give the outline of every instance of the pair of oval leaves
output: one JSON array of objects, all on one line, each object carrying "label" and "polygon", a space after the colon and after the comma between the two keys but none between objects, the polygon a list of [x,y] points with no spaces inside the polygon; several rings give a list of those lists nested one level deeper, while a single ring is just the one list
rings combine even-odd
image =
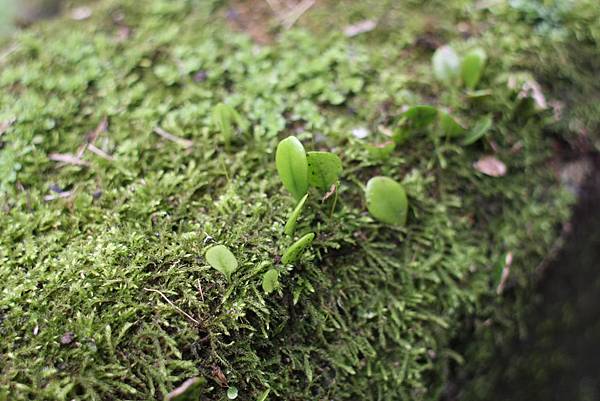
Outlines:
[{"label": "pair of oval leaves", "polygon": [[442,46],[435,51],[432,60],[434,74],[438,80],[450,84],[456,83],[460,78],[467,88],[473,90],[479,82],[486,64],[487,56],[484,50],[480,48],[471,49],[461,60],[457,53],[449,46]]},{"label": "pair of oval leaves", "polygon": [[328,190],[331,186],[337,182],[342,172],[342,164],[340,158],[336,155],[332,153],[315,151],[311,152],[306,152],[301,142],[295,136],[291,136],[279,142],[276,153],[276,168],[284,186],[292,195],[297,201],[301,200],[308,190],[309,186],[315,187],[321,190]]}]

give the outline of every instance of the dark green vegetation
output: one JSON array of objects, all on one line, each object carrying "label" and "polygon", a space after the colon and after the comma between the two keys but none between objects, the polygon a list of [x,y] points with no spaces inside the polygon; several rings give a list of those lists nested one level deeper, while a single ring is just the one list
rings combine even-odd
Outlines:
[{"label": "dark green vegetation", "polygon": [[[453,348],[453,339],[470,335],[469,325],[499,333],[514,328],[533,272],[557,236],[557,225],[567,219],[569,199],[548,167],[553,140],[547,128],[556,124],[550,111],[537,111],[531,97],[518,95],[533,84],[531,72],[541,68],[530,55],[549,56],[558,49],[567,52],[576,33],[590,50],[598,43],[597,25],[582,26],[589,14],[561,11],[551,29],[564,29],[564,36],[543,40],[532,34],[528,11],[502,4],[487,11],[459,3],[431,2],[418,7],[411,3],[386,9],[365,2],[330,13],[335,1],[314,9],[302,28],[283,33],[272,45],[258,46],[244,34],[234,34],[217,12],[220,1],[150,0],[146,2],[106,0],[95,6],[93,16],[86,21],[59,20],[18,35],[10,54],[0,59],[0,122],[4,123],[0,156],[0,400],[40,400],[159,399],[190,376],[204,377],[203,400],[225,399],[228,385],[237,387],[240,400],[257,400],[270,388],[268,399],[297,400],[322,399],[438,399],[456,363],[475,364],[486,357],[480,353],[465,361]],[[296,135],[310,151],[332,151],[341,157],[344,169],[333,214],[322,194],[311,189],[292,237],[284,235],[284,226],[296,202],[281,185],[274,162],[277,143],[289,135]],[[435,81],[430,61],[434,48],[449,41],[460,55],[481,47],[487,52],[487,66],[474,94]],[[391,176],[405,187],[410,204],[406,227],[394,227],[376,222],[367,214],[362,185],[375,175]],[[413,127],[390,149],[386,144],[403,119],[404,107],[427,103],[447,110],[469,130],[464,137],[450,138]],[[239,263],[230,280],[207,263],[204,252],[215,244],[226,245]],[[224,135],[213,123],[213,107],[223,102],[235,108],[242,120]],[[341,33],[343,25],[367,17],[381,17],[378,30],[348,40]],[[312,230],[316,234],[311,246],[288,269],[281,266],[280,255]],[[508,167],[505,175],[491,178],[475,170],[472,163],[491,153]],[[503,295],[496,294],[508,253],[513,255],[511,273]],[[586,120],[562,120],[594,124],[594,111],[582,107]],[[335,15],[340,21],[328,20],[326,35],[318,27],[324,16]],[[585,82],[577,69],[564,81]],[[279,288],[264,276],[275,268]],[[353,134],[368,131],[364,139]]]}]

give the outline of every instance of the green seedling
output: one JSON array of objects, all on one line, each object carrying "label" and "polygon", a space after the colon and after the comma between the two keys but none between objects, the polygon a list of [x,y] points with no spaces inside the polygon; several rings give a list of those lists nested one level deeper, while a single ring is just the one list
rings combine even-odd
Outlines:
[{"label": "green seedling", "polygon": [[401,184],[388,177],[377,176],[370,179],[367,184],[366,191],[367,208],[372,216],[376,219],[384,223],[392,225],[402,226],[406,224],[408,207],[408,202],[405,190]]},{"label": "green seedling", "polygon": [[342,162],[338,156],[330,152],[320,152],[314,151],[307,153],[308,171],[308,180],[310,185],[324,191],[329,190],[333,184],[337,182],[342,172]]},{"label": "green seedling", "polygon": [[217,270],[226,276],[227,280],[230,280],[232,274],[236,271],[238,267],[238,263],[236,258],[230,250],[226,246],[222,245],[217,245],[210,248],[206,251],[205,257],[210,266]]},{"label": "green seedling", "polygon": [[234,135],[234,124],[241,127],[241,118],[234,108],[224,103],[219,103],[212,109],[212,122],[215,128],[220,132],[227,147],[229,147]]},{"label": "green seedling", "polygon": [[291,236],[295,230],[297,221],[302,211],[306,201],[308,197],[307,193],[298,203],[290,215],[284,228],[284,233]]},{"label": "green seedling", "polygon": [[258,397],[256,401],[266,401],[268,396],[270,392],[270,389],[267,389]]},{"label": "green seedling", "polygon": [[278,270],[274,269],[270,269],[270,270],[266,272],[263,276],[262,285],[263,291],[267,294],[269,294],[279,287],[279,274]]},{"label": "green seedling", "polygon": [[285,265],[295,262],[304,250],[311,244],[314,239],[315,235],[314,233],[308,233],[298,240],[287,249],[282,257],[281,261]]},{"label": "green seedling", "polygon": [[439,111],[439,126],[441,130],[443,135],[450,138],[455,138],[464,134],[466,129],[462,126],[449,114],[443,111]]},{"label": "green seedling", "polygon": [[451,46],[442,46],[436,50],[432,58],[433,71],[436,79],[447,84],[455,84],[459,78],[461,65],[460,59]]},{"label": "green seedling", "polygon": [[480,48],[475,48],[467,53],[462,60],[461,69],[461,74],[463,82],[467,88],[473,90],[479,82],[486,64],[487,57],[485,51]]},{"label": "green seedling", "polygon": [[291,193],[294,198],[298,201],[307,193],[308,187],[308,165],[306,153],[303,146],[299,140],[295,136],[290,136],[280,142],[277,148],[276,155],[276,167],[284,187]]},{"label": "green seedling", "polygon": [[480,139],[485,136],[491,127],[493,122],[491,116],[485,116],[476,123],[476,124],[468,133],[464,138],[462,142],[463,145],[470,145],[476,142]]},{"label": "green seedling", "polygon": [[395,150],[396,144],[393,140],[379,144],[365,144],[365,147],[370,156],[377,159],[384,160],[388,158],[392,153]]},{"label": "green seedling", "polygon": [[417,105],[409,108],[404,112],[402,113],[400,117],[392,138],[396,144],[402,144],[410,137],[413,132],[421,130],[432,124],[438,116],[438,111],[435,107],[427,105]]}]

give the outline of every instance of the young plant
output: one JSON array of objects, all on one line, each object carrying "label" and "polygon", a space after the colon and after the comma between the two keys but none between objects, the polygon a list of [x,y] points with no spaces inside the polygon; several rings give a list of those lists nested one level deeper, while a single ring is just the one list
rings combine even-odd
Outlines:
[{"label": "young plant", "polygon": [[421,130],[432,124],[438,116],[438,111],[435,107],[427,105],[417,105],[409,108],[404,112],[403,112],[398,121],[397,127],[392,138],[396,144],[402,144],[408,139],[413,132]]},{"label": "young plant", "polygon": [[461,69],[461,74],[463,82],[467,88],[473,90],[477,85],[482,75],[487,58],[487,56],[484,50],[480,48],[475,48],[467,53],[462,60]]},{"label": "young plant", "polygon": [[237,270],[238,266],[237,260],[233,254],[226,246],[222,245],[217,245],[208,249],[205,254],[205,257],[210,266],[217,270],[226,276],[227,280],[229,281],[233,273]]},{"label": "young plant", "polygon": [[240,126],[241,124],[241,116],[230,106],[223,103],[219,103],[212,109],[212,122],[215,127],[221,134],[225,143],[226,147],[229,147],[234,135],[234,124]]},{"label": "young plant", "polygon": [[376,219],[387,224],[399,226],[403,226],[406,224],[408,207],[408,202],[405,190],[401,184],[388,177],[378,176],[370,179],[367,184],[366,191],[367,208],[372,216]]},{"label": "young plant", "polygon": [[278,144],[276,155],[276,167],[284,187],[291,193],[294,198],[298,201],[307,193],[308,187],[308,165],[306,153],[302,144],[295,136],[289,136]]},{"label": "young plant", "polygon": [[307,193],[298,203],[294,210],[292,212],[288,219],[284,228],[284,233],[288,235],[292,236],[295,230],[297,221],[303,209],[305,203],[308,197]]},{"label": "young plant", "polygon": [[433,71],[436,78],[440,81],[450,85],[456,84],[459,78],[461,65],[460,59],[452,47],[446,45],[438,48],[435,52],[432,58]]},{"label": "young plant", "polygon": [[449,138],[455,138],[460,136],[464,134],[466,130],[463,126],[458,123],[451,115],[443,111],[439,111],[439,127],[441,130],[443,135]]},{"label": "young plant", "polygon": [[263,276],[262,286],[263,290],[266,294],[269,294],[279,287],[279,274],[278,270],[274,269],[269,269]]},{"label": "young plant", "polygon": [[308,233],[298,240],[287,249],[284,253],[281,260],[284,265],[286,265],[295,262],[305,249],[310,246],[315,237],[315,233]]},{"label": "young plant", "polygon": [[481,138],[485,136],[491,127],[493,122],[491,116],[485,116],[476,123],[475,125],[468,133],[464,138],[462,142],[463,145],[470,145],[476,142]]},{"label": "young plant", "polygon": [[308,171],[308,180],[310,185],[323,191],[329,190],[333,184],[337,182],[342,172],[342,163],[340,159],[337,155],[330,152],[322,152],[315,151],[307,153]]}]

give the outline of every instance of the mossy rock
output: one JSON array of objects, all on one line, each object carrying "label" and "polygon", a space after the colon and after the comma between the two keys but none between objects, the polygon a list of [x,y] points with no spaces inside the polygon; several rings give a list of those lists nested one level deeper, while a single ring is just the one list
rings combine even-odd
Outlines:
[{"label": "mossy rock", "polygon": [[[260,45],[225,22],[219,1],[151,0],[105,0],[93,5],[91,18],[81,21],[63,18],[20,33],[0,63],[0,121],[6,122],[0,152],[0,281],[0,400],[139,400],[160,399],[191,376],[206,379],[201,400],[225,399],[228,385],[239,388],[239,400],[256,400],[270,388],[268,400],[437,400],[443,392],[450,366],[466,361],[453,350],[453,341],[476,321],[495,327],[495,314],[507,293],[525,297],[531,274],[556,238],[556,227],[567,218],[571,196],[562,189],[547,164],[552,154],[552,138],[543,132],[551,120],[550,113],[538,111],[509,84],[520,66],[505,46],[491,47],[492,34],[456,44],[458,50],[476,45],[488,48],[489,64],[479,86],[489,90],[479,97],[435,83],[429,62],[432,51],[423,45],[422,24],[433,12],[427,8],[408,10],[415,16],[394,41],[384,36],[376,47],[363,38],[346,38],[337,30],[318,35],[300,27],[280,33],[270,45]],[[316,190],[308,198],[293,239],[282,233],[287,217],[295,205],[278,180],[274,159],[277,142],[288,135],[298,136],[308,150],[326,150],[338,154],[345,165],[335,205]],[[450,110],[468,126],[491,114],[495,123],[485,139],[469,146],[438,136],[435,130],[415,132],[389,155],[374,159],[366,145],[385,142],[406,106],[429,104]],[[406,227],[393,227],[377,222],[366,213],[363,185],[377,174],[394,178],[407,190],[410,208]],[[211,122],[211,110],[221,101],[234,107],[244,121],[227,148]],[[228,246],[240,264],[229,280],[206,263],[204,252],[216,243]],[[310,231],[317,233],[310,249],[292,266],[281,266],[280,254],[298,238]],[[505,176],[492,177],[479,173],[472,164],[490,153],[508,167]],[[279,271],[279,289],[267,295],[262,290],[262,275],[274,268]],[[507,253],[514,255],[504,295],[496,294]],[[464,9],[450,7],[446,24],[456,24]],[[439,38],[454,40],[447,25],[440,26]]]}]

